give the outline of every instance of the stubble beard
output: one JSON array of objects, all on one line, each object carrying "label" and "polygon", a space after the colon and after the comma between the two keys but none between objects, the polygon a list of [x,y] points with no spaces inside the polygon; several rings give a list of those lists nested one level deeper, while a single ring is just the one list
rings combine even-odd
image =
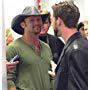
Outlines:
[{"label": "stubble beard", "polygon": [[41,30],[41,29],[40,25],[38,28],[33,27],[34,33],[36,35],[40,34]]}]

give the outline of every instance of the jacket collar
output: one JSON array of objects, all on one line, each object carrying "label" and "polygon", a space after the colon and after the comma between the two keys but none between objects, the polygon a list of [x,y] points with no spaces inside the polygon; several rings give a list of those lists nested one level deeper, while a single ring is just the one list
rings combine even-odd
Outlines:
[{"label": "jacket collar", "polygon": [[65,46],[65,48],[66,50],[68,46],[76,39],[82,37],[80,33],[81,32],[77,32],[71,36],[68,40]]},{"label": "jacket collar", "polygon": [[63,49],[63,50],[60,57],[58,62],[57,65],[55,72],[56,72],[56,74],[58,69],[62,58],[65,54],[65,52],[71,43],[76,39],[82,37],[80,33],[81,32],[77,32],[71,36],[68,40],[64,48]]}]

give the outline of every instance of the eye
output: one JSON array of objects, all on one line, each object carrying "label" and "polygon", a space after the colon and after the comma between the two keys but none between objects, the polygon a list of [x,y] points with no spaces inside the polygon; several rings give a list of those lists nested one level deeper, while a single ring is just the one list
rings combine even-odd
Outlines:
[{"label": "eye", "polygon": [[37,18],[38,23],[39,22],[42,21],[41,18]]},{"label": "eye", "polygon": [[34,19],[30,19],[30,22],[34,22]]},{"label": "eye", "polygon": [[84,31],[84,28],[81,28],[82,31]]}]

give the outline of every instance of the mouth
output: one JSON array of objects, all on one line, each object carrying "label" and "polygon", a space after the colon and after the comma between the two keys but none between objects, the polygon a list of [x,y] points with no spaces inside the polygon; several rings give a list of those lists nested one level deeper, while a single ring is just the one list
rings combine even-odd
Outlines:
[{"label": "mouth", "polygon": [[41,29],[41,26],[37,25],[39,26],[35,26],[32,28],[37,29]]}]

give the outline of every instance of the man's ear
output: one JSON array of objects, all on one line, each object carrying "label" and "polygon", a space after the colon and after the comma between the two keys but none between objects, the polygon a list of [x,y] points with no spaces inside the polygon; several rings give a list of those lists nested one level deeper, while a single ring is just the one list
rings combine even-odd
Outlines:
[{"label": "man's ear", "polygon": [[20,25],[22,28],[25,28],[25,23],[23,22],[21,22]]},{"label": "man's ear", "polygon": [[60,27],[62,21],[60,17],[58,17],[58,23]]}]

